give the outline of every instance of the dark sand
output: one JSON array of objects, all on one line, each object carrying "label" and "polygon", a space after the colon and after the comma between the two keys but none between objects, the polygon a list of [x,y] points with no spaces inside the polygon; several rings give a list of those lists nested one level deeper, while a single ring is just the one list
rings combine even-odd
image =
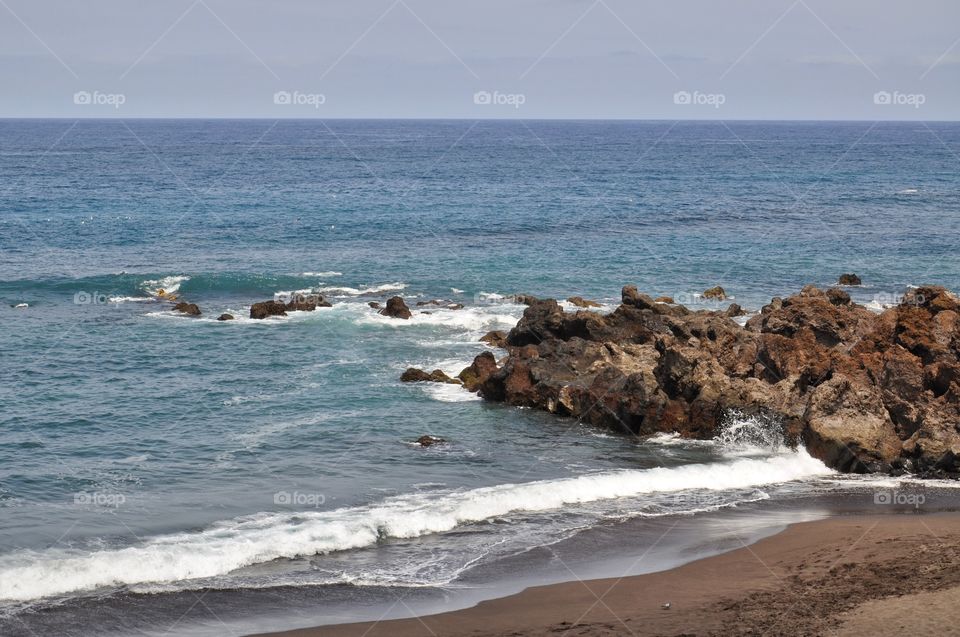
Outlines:
[{"label": "dark sand", "polygon": [[[508,597],[483,602],[472,608],[418,618],[328,626],[273,634],[277,637],[410,637],[504,635],[564,636],[603,635],[839,635],[960,635],[960,513],[923,515],[849,516],[793,525],[782,533],[728,553],[696,561],[671,570],[632,577],[574,582],[530,588]],[[660,606],[670,601],[668,611]]]}]

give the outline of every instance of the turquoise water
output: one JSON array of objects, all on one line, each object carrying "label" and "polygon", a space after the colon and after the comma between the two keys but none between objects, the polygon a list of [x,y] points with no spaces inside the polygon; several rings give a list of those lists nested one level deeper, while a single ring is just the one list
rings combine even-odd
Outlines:
[{"label": "turquoise water", "polygon": [[[865,281],[851,294],[862,303],[888,304],[910,284],[937,283],[959,290],[960,124],[844,123],[345,121],[0,121],[0,354],[6,362],[0,404],[0,633],[58,634],[45,617],[65,622],[136,592],[158,601],[191,591],[343,586],[353,590],[451,586],[512,556],[630,518],[669,518],[738,504],[779,502],[839,488],[820,463],[755,435],[763,423],[744,423],[752,437],[696,444],[669,439],[631,441],[538,413],[485,404],[458,388],[400,384],[397,377],[410,365],[455,373],[486,347],[476,340],[489,329],[508,329],[523,311],[508,295],[586,296],[613,307],[625,282],[698,306],[697,292],[719,283],[749,310],[811,282],[824,285],[853,270]],[[261,322],[244,319],[251,303],[302,290],[324,292],[335,307]],[[464,310],[428,310],[406,323],[380,317],[366,304],[397,293],[414,302],[440,298],[466,304]],[[175,315],[152,295],[160,287],[202,306],[200,320]],[[451,444],[427,450],[408,444],[424,433],[444,436]],[[163,625],[166,615],[141,610],[143,631]],[[242,318],[231,323],[213,320],[224,311]]]}]

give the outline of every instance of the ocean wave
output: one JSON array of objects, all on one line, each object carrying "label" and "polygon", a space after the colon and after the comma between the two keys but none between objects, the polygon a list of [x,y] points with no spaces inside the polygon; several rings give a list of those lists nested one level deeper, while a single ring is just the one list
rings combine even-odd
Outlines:
[{"label": "ocean wave", "polygon": [[320,272],[304,272],[300,275],[306,277],[311,277],[330,278],[335,277],[342,276],[342,272],[332,271],[324,271]]},{"label": "ocean wave", "polygon": [[185,282],[190,280],[190,277],[185,275],[177,275],[175,276],[168,276],[157,279],[152,279],[146,280],[141,283],[141,289],[152,295],[156,295],[159,290],[163,290],[168,294],[174,293],[180,290],[181,285]]},{"label": "ocean wave", "polygon": [[402,290],[406,288],[407,284],[400,282],[389,283],[361,288],[357,288],[342,286],[334,286],[317,288],[317,292],[331,295],[332,296],[354,296],[373,295],[385,292]]},{"label": "ocean wave", "polygon": [[[225,575],[243,567],[283,558],[295,558],[373,546],[386,539],[407,539],[450,531],[460,526],[512,515],[562,510],[570,506],[658,493],[675,494],[693,491],[715,492],[776,484],[833,473],[802,450],[760,459],[744,458],[733,461],[639,470],[617,470],[575,477],[447,492],[419,493],[392,497],[374,505],[338,509],[329,512],[263,513],[218,523],[204,530],[154,537],[131,547],[87,552],[74,549],[22,550],[0,557],[0,599],[20,602],[114,586],[182,582]],[[691,497],[692,509],[702,509],[702,499]]]}]

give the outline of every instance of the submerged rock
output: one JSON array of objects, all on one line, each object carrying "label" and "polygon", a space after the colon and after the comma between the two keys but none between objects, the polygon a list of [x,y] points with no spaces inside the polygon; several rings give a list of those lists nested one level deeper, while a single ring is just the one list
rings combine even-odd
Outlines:
[{"label": "submerged rock", "polygon": [[854,273],[846,273],[840,275],[838,279],[838,284],[846,286],[858,286],[862,284],[861,278]]},{"label": "submerged rock", "polygon": [[225,321],[234,320],[235,318],[232,314],[226,313],[224,313],[219,316],[217,320],[220,321]]},{"label": "submerged rock", "polygon": [[691,438],[712,438],[730,413],[759,414],[779,423],[789,440],[805,444],[809,452],[840,471],[906,471],[942,475],[960,467],[960,300],[942,287],[926,286],[912,290],[899,305],[877,314],[851,301],[842,290],[807,286],[796,295],[772,301],[742,327],[729,317],[740,313],[735,305],[725,312],[692,311],[682,306],[657,303],[630,285],[622,290],[622,305],[607,316],[587,311],[564,312],[553,299],[532,303],[506,338],[509,354],[499,365],[489,351],[480,356],[459,375],[465,386],[489,400],[541,409],[637,435],[672,431]]},{"label": "submerged rock", "polygon": [[380,311],[380,314],[394,318],[405,319],[410,319],[413,315],[402,297],[398,296],[394,296],[387,300],[385,308]]},{"label": "submerged rock", "polygon": [[179,302],[173,306],[173,310],[178,312],[192,316],[201,316],[201,310],[196,304],[184,302]]},{"label": "submerged rock", "polygon": [[415,441],[416,443],[423,447],[428,447],[441,444],[445,444],[447,442],[444,438],[428,435],[423,435]]}]

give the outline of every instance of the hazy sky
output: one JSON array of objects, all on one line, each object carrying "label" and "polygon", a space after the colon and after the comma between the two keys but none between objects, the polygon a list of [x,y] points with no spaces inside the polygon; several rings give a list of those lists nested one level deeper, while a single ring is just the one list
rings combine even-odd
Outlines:
[{"label": "hazy sky", "polygon": [[0,0],[0,116],[394,117],[654,118],[895,119],[960,120],[960,0],[662,0],[658,1],[598,0],[175,0]]}]

